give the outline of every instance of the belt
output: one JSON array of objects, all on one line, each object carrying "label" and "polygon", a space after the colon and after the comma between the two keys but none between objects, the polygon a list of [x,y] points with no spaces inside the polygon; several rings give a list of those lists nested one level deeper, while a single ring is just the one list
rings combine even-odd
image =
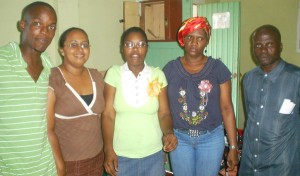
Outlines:
[{"label": "belt", "polygon": [[190,129],[173,129],[181,133],[189,135],[191,137],[197,137],[201,135],[205,134],[209,131],[207,130],[198,130],[194,129],[196,130]]}]

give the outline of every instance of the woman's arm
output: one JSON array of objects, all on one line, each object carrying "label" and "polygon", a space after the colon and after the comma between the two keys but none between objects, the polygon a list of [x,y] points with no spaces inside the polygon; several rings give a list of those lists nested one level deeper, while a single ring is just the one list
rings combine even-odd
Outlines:
[{"label": "woman's arm", "polygon": [[114,87],[109,85],[110,84],[105,83],[104,92],[105,104],[105,108],[102,114],[102,130],[104,145],[104,153],[105,155],[104,166],[107,173],[112,176],[116,176],[117,175],[118,167],[118,163],[117,156],[114,151],[113,146],[114,124],[115,126],[115,110],[113,105],[114,103],[115,94],[116,90]]},{"label": "woman's arm", "polygon": [[55,132],[55,107],[56,97],[52,89],[49,88],[48,92],[47,105],[47,128],[48,138],[52,148],[52,150],[55,160],[57,171],[58,176],[62,176],[66,175],[66,171],[65,164],[61,151],[59,143],[58,138]]},{"label": "woman's arm", "polygon": [[229,153],[227,158],[228,162],[229,170],[233,170],[234,168],[238,163],[237,142],[236,122],[232,103],[231,96],[231,82],[230,80],[220,85],[220,106],[223,120],[225,128],[229,142],[230,146],[235,146],[235,150],[230,148]]},{"label": "woman's arm", "polygon": [[160,94],[158,95],[159,105],[158,114],[160,126],[163,133],[163,137],[164,151],[169,152],[173,150],[177,147],[177,143],[178,143],[176,136],[174,135],[173,128],[172,120],[170,112],[169,107],[167,96],[167,89],[165,86],[163,89],[162,87]]}]

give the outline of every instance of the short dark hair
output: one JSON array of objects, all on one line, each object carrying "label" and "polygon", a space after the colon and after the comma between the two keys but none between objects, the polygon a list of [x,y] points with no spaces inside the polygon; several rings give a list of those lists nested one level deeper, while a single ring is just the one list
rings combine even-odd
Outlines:
[{"label": "short dark hair", "polygon": [[253,40],[257,32],[261,31],[262,30],[268,30],[273,32],[276,36],[278,40],[278,42],[281,42],[281,36],[280,32],[278,28],[272,25],[268,24],[264,25],[263,25],[257,28],[254,32],[252,36],[252,40]]},{"label": "short dark hair", "polygon": [[145,32],[142,28],[138,27],[131,27],[129,28],[123,32],[123,33],[121,37],[120,44],[121,48],[123,46],[125,41],[129,34],[134,33],[138,33],[142,34],[142,35],[147,43],[148,43],[148,41],[147,36]]},{"label": "short dark hair", "polygon": [[35,2],[34,2],[30,4],[29,4],[23,8],[22,12],[21,19],[25,20],[26,16],[28,13],[29,12],[33,9],[37,7],[45,7],[49,9],[54,12],[54,13],[56,17],[56,13],[53,7],[49,4],[45,2],[37,1]]},{"label": "short dark hair", "polygon": [[59,39],[59,43],[58,43],[60,48],[63,48],[65,41],[69,34],[73,31],[78,30],[84,33],[87,37],[88,39],[88,36],[86,32],[82,29],[77,27],[72,27],[64,31],[61,35]]}]

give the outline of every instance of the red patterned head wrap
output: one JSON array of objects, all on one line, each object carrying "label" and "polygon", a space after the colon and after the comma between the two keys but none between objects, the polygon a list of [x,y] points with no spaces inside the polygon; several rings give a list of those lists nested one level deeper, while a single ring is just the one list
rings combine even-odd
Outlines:
[{"label": "red patterned head wrap", "polygon": [[178,32],[178,41],[181,46],[184,46],[183,38],[187,35],[196,30],[200,29],[204,29],[207,34],[207,37],[210,38],[211,31],[211,27],[206,17],[193,17],[184,21],[181,26]]}]

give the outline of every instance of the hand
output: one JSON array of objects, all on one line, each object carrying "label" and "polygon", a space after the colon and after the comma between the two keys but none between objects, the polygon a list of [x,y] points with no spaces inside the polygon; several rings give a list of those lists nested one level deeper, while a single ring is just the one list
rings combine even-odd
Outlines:
[{"label": "hand", "polygon": [[229,150],[229,152],[227,156],[227,160],[228,170],[230,171],[234,170],[235,166],[237,166],[239,162],[238,155],[238,151],[234,149],[230,149],[232,150]]},{"label": "hand", "polygon": [[219,170],[219,175],[222,176],[237,176],[237,172],[238,172],[237,166],[236,165],[232,171],[227,171],[224,169],[223,168],[220,172]]},{"label": "hand", "polygon": [[64,169],[57,169],[57,175],[60,176],[66,176],[66,170]]},{"label": "hand", "polygon": [[115,150],[111,150],[107,152],[104,152],[105,154],[104,167],[107,173],[111,176],[117,176],[118,166],[118,161],[117,156],[114,151]]},{"label": "hand", "polygon": [[178,141],[176,137],[173,133],[168,133],[170,134],[165,134],[163,137],[163,149],[165,152],[169,152],[173,150],[177,147]]}]

